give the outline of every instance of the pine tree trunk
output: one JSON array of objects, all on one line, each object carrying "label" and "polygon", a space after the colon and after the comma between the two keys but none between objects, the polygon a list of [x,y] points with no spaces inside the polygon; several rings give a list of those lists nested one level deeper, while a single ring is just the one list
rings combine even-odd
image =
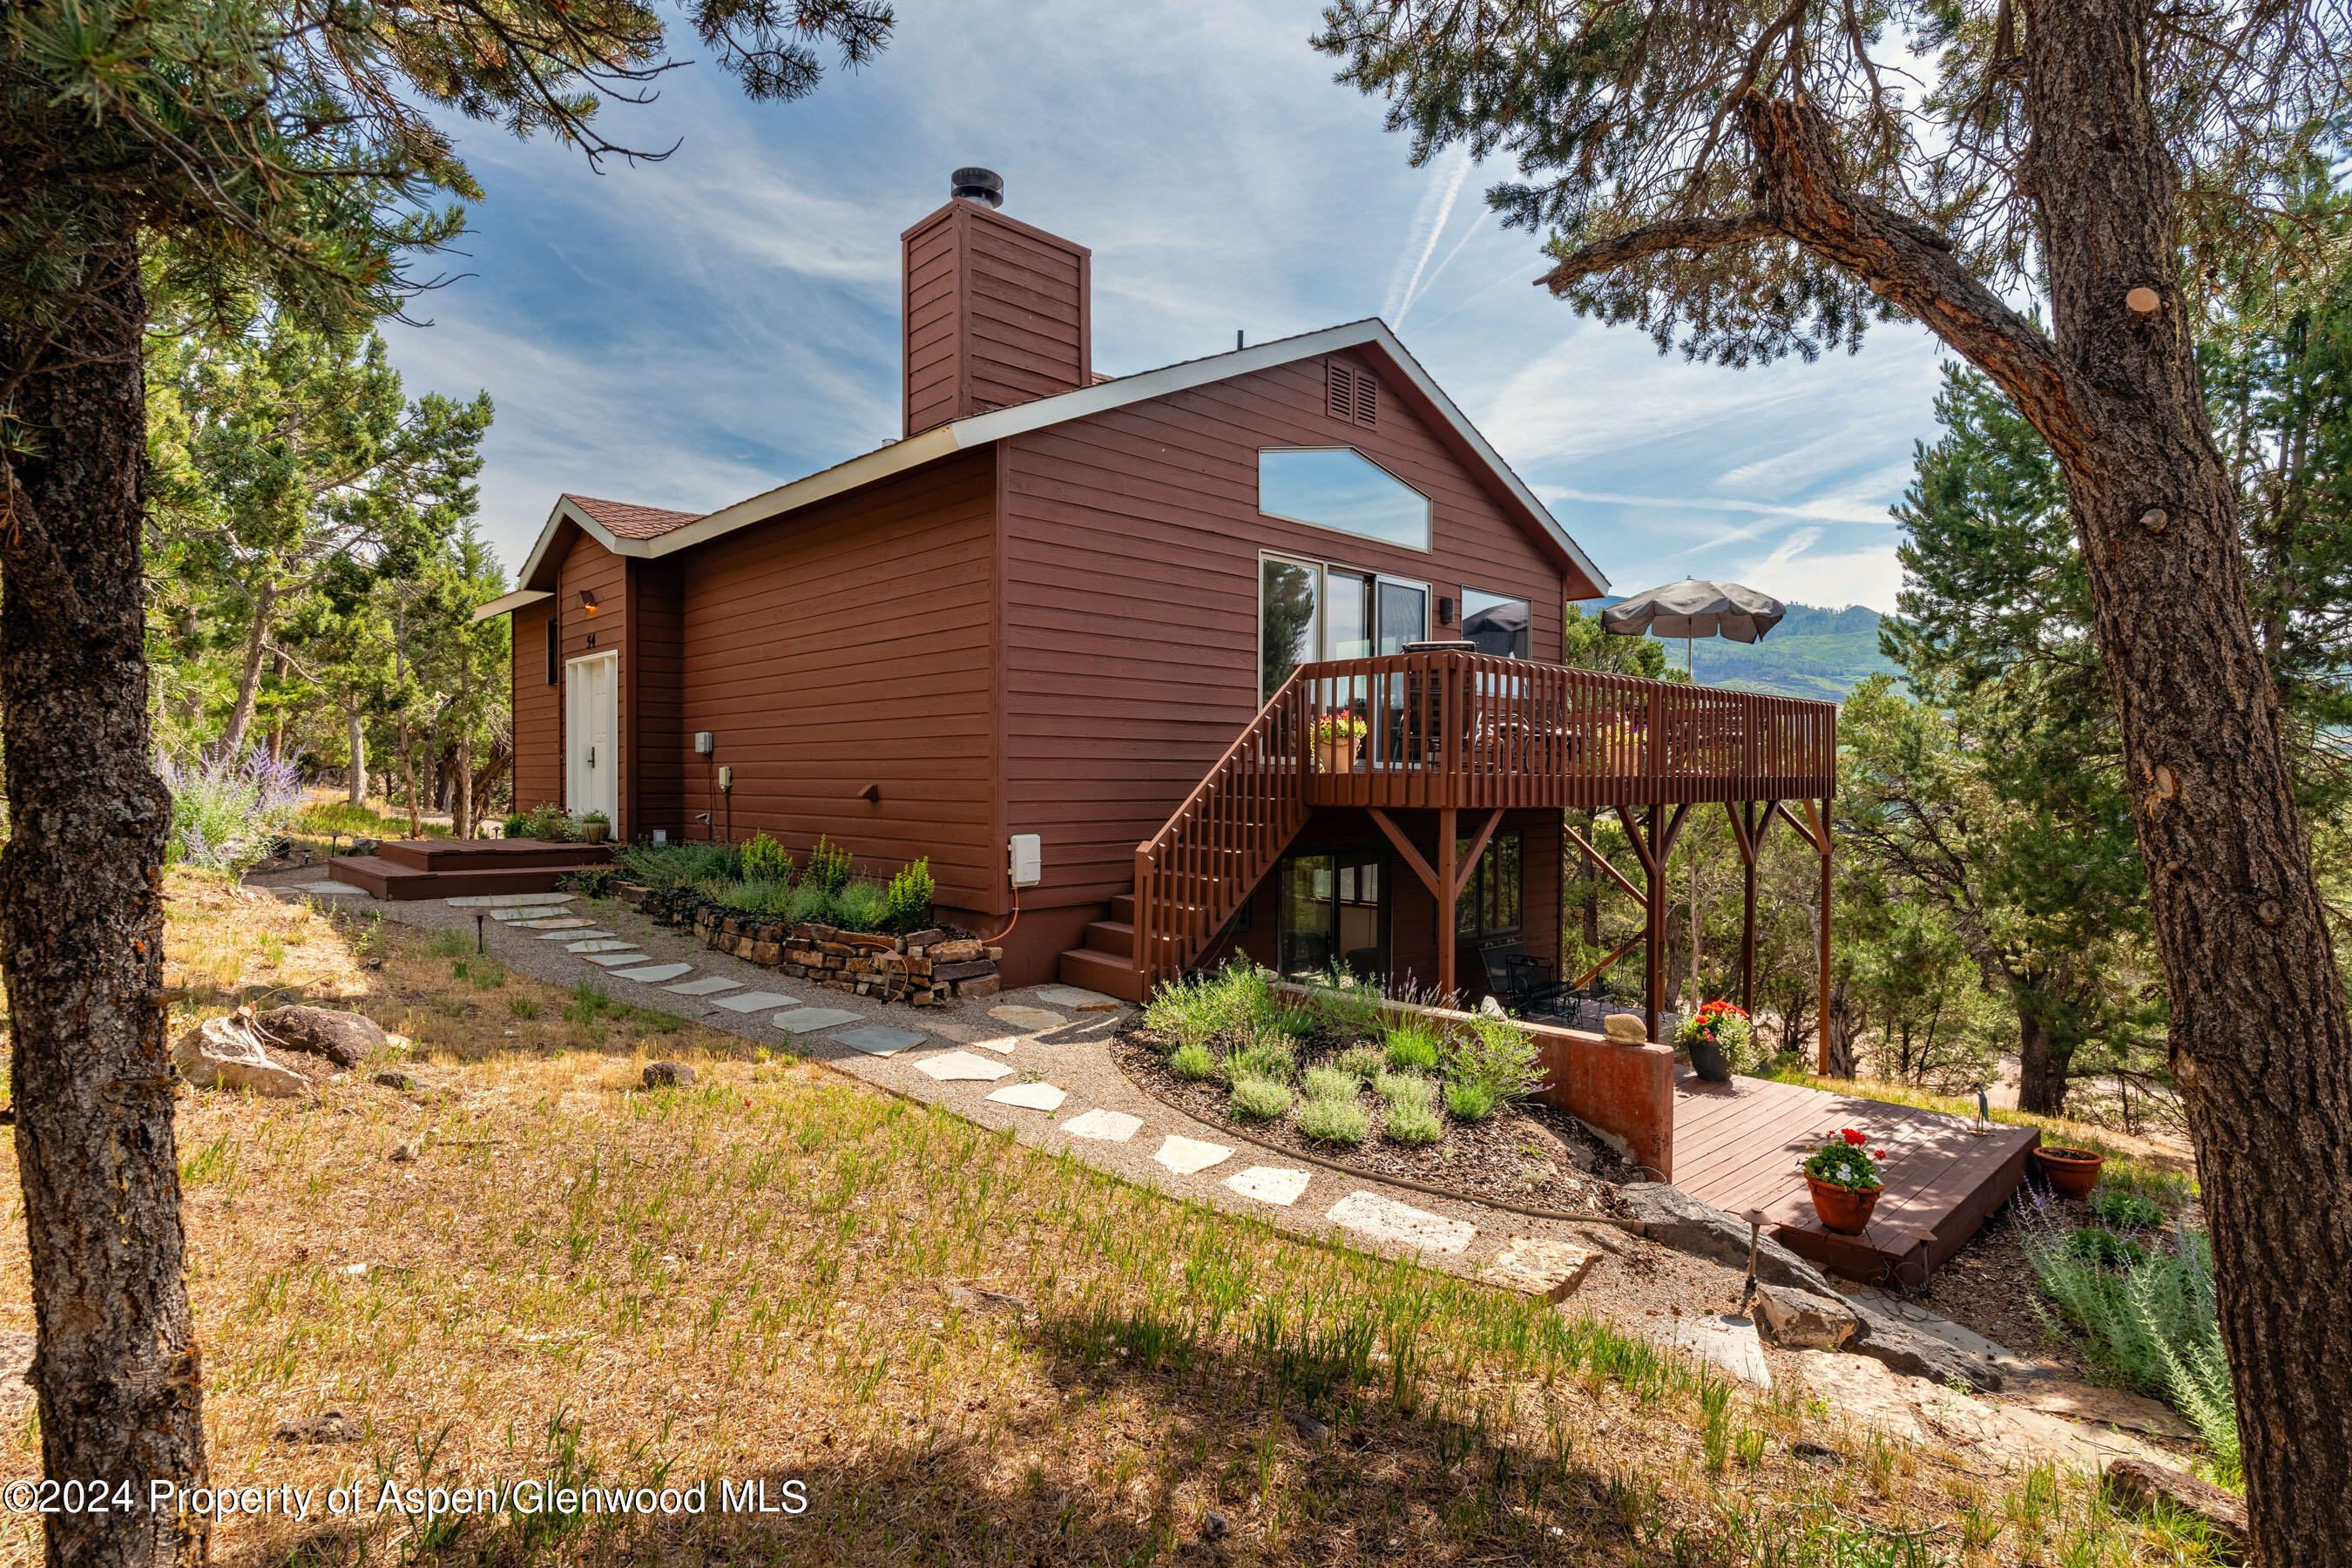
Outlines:
[{"label": "pine tree trunk", "polygon": [[2062,1048],[2042,1016],[2028,1003],[2018,1004],[2020,1051],[2019,1109],[2033,1114],[2055,1117],[2064,1114],[2072,1047]]},{"label": "pine tree trunk", "polygon": [[0,531],[0,712],[5,712],[5,780],[13,833],[0,861],[0,967],[7,990],[16,1127],[37,1351],[33,1371],[45,1475],[132,1484],[136,1508],[46,1517],[49,1564],[147,1564],[200,1560],[204,1540],[190,1517],[146,1508],[151,1479],[200,1485],[205,1478],[198,1353],[188,1301],[162,979],[162,874],[172,803],[150,765],[141,534],[146,430],[141,357],[145,312],[135,246],[125,224],[97,298],[46,340],[0,319],[0,379],[31,442],[10,452]]},{"label": "pine tree trunk", "polygon": [[255,715],[268,637],[269,615],[274,607],[274,592],[266,583],[257,595],[254,604],[254,616],[240,665],[236,698],[219,745],[222,754],[233,758],[240,754]]},{"label": "pine tree trunk", "polygon": [[[2113,689],[2169,1001],[2172,1066],[2184,1092],[2215,1254],[2222,1333],[2235,1384],[2257,1562],[2281,1565],[2352,1564],[2352,1030],[2282,742],[2278,705],[2254,639],[2234,488],[2209,426],[2194,352],[2194,305],[2178,286],[2177,179],[2149,103],[2145,0],[2074,0],[2030,9],[2028,111],[2035,132],[2027,175],[2043,219],[2054,335],[2069,377],[2063,412],[2019,400],[2059,457],[2094,592],[2096,633]],[[2156,310],[2135,311],[2128,293],[2153,289]]]},{"label": "pine tree trunk", "polygon": [[347,799],[352,805],[364,807],[367,802],[366,747],[362,718],[354,705],[347,710],[347,717],[350,760],[347,786]]},{"label": "pine tree trunk", "polygon": [[473,773],[471,763],[470,735],[461,735],[458,741],[454,779],[455,789],[454,836],[461,841],[475,837]]}]

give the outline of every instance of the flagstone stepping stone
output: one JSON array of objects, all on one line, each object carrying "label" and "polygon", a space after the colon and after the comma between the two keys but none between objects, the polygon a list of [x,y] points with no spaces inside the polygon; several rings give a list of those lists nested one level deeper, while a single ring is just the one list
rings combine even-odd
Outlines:
[{"label": "flagstone stepping stone", "polygon": [[[771,1021],[774,1026],[801,1034],[834,1029],[843,1025],[858,1023],[860,1016],[846,1009],[800,1005],[790,998],[785,998],[789,1010],[776,1014]],[[719,998],[718,1004],[737,1011],[746,1010],[738,1005],[745,998]]]},{"label": "flagstone stepping stone", "polygon": [[637,968],[614,971],[618,976],[647,984],[656,984],[675,979],[692,971],[692,964],[684,963],[669,963]]},{"label": "flagstone stepping stone", "polygon": [[1753,1321],[1740,1316],[1693,1315],[1675,1319],[1666,1339],[1669,1343],[1758,1388],[1769,1389],[1772,1377]]},{"label": "flagstone stepping stone", "polygon": [[1379,1241],[1439,1253],[1457,1253],[1465,1249],[1476,1233],[1476,1227],[1469,1223],[1421,1210],[1360,1189],[1344,1196],[1326,1216],[1350,1232]]},{"label": "flagstone stepping stone", "polygon": [[1039,1000],[1051,1005],[1080,1012],[1101,1011],[1116,1011],[1125,1005],[1118,998],[1084,988],[1064,985],[1049,985],[1039,989],[1035,994]]},{"label": "flagstone stepping stone", "polygon": [[357,886],[338,881],[320,881],[289,885],[296,890],[329,896],[366,896],[366,890]]},{"label": "flagstone stepping stone", "polygon": [[593,928],[593,922],[578,922],[592,928],[587,930],[562,929],[542,932],[537,940],[567,942],[583,940],[614,938],[616,933]]},{"label": "flagstone stepping stone", "polygon": [[[929,1037],[921,1033],[882,1025],[867,1025],[861,1027],[841,1031],[827,1037],[834,1041],[848,1045],[869,1055],[888,1056],[909,1047],[925,1043]],[[792,1017],[793,1014],[780,1014],[777,1027],[794,1028],[793,1025],[780,1021]]]},{"label": "flagstone stepping stone", "polygon": [[1224,1184],[1228,1188],[1244,1196],[1279,1206],[1289,1206],[1304,1193],[1311,1179],[1311,1172],[1298,1169],[1253,1166],[1225,1179]]},{"label": "flagstone stepping stone", "polygon": [[995,1090],[986,1097],[989,1101],[1049,1112],[1056,1110],[1066,1098],[1066,1090],[1043,1081],[1009,1085]]},{"label": "flagstone stepping stone", "polygon": [[585,961],[609,969],[620,966],[648,963],[652,962],[649,954],[636,951],[587,952],[579,955]]},{"label": "flagstone stepping stone", "polygon": [[634,941],[614,937],[598,937],[574,941],[567,945],[567,951],[578,953],[587,954],[635,948],[638,945]]},{"label": "flagstone stepping stone", "polygon": [[1229,1147],[1171,1134],[1165,1137],[1161,1146],[1153,1156],[1156,1161],[1177,1173],[1192,1173],[1216,1164],[1230,1157],[1233,1152]]},{"label": "flagstone stepping stone", "polygon": [[918,1070],[939,1081],[975,1080],[990,1081],[1011,1075],[1013,1069],[1001,1062],[986,1059],[965,1051],[958,1050],[915,1060],[912,1064]]},{"label": "flagstone stepping stone", "polygon": [[1512,1236],[1505,1250],[1484,1272],[1490,1282],[1543,1296],[1555,1304],[1574,1292],[1600,1256],[1595,1249],[1570,1243]]},{"label": "flagstone stepping stone", "polygon": [[530,921],[545,912],[537,907],[499,908],[486,910],[489,917],[504,923],[519,923]]},{"label": "flagstone stepping stone", "polygon": [[576,895],[569,893],[542,893],[508,894],[452,897],[446,901],[450,908],[515,908],[533,906],[559,906],[569,903]]},{"label": "flagstone stepping stone", "polygon": [[1036,1032],[1062,1027],[1069,1022],[1062,1015],[1038,1008],[1018,1005],[1002,1005],[989,1010],[989,1016],[1027,1032]]},{"label": "flagstone stepping stone", "polygon": [[667,991],[683,995],[697,996],[709,996],[725,991],[741,989],[741,983],[718,976],[707,976],[691,981],[666,986]]},{"label": "flagstone stepping stone", "polygon": [[569,915],[563,916],[526,919],[519,923],[528,929],[542,931],[561,931],[583,930],[594,926],[594,921]]},{"label": "flagstone stepping stone", "polygon": [[756,991],[735,996],[715,996],[714,1005],[730,1011],[746,1014],[797,1005],[797,999],[784,994],[761,991]]},{"label": "flagstone stepping stone", "polygon": [[974,1048],[990,1050],[1003,1055],[1011,1055],[1018,1045],[1018,1037],[1006,1036],[971,1042]]},{"label": "flagstone stepping stone", "polygon": [[1141,1119],[1127,1113],[1100,1109],[1087,1111],[1065,1124],[1065,1130],[1073,1136],[1098,1141],[1125,1142],[1132,1138],[1142,1127]]}]

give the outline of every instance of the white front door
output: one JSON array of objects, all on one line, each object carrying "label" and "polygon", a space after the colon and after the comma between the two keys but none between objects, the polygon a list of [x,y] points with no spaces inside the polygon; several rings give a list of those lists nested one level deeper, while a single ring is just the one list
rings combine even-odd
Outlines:
[{"label": "white front door", "polygon": [[599,810],[614,823],[614,837],[618,836],[617,808],[620,759],[617,742],[617,649],[571,661],[567,667],[567,806],[575,815]]}]

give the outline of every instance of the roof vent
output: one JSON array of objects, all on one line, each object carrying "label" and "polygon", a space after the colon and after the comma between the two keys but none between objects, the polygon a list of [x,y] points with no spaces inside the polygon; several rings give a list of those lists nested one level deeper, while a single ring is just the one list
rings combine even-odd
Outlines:
[{"label": "roof vent", "polygon": [[982,203],[993,209],[1002,207],[1003,184],[1001,176],[992,170],[979,167],[965,167],[955,170],[951,176],[951,196]]}]

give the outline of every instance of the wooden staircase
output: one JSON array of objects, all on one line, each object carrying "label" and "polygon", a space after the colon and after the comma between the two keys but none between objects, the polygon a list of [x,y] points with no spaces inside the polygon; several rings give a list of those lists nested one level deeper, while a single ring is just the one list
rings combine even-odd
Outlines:
[{"label": "wooden staircase", "polygon": [[1088,924],[1084,946],[1064,952],[1058,964],[1062,982],[1140,1003],[1154,986],[1182,973],[1216,937],[1308,819],[1304,780],[1307,765],[1300,674],[1295,672],[1157,834],[1136,848],[1134,889],[1111,900],[1109,918]]}]

